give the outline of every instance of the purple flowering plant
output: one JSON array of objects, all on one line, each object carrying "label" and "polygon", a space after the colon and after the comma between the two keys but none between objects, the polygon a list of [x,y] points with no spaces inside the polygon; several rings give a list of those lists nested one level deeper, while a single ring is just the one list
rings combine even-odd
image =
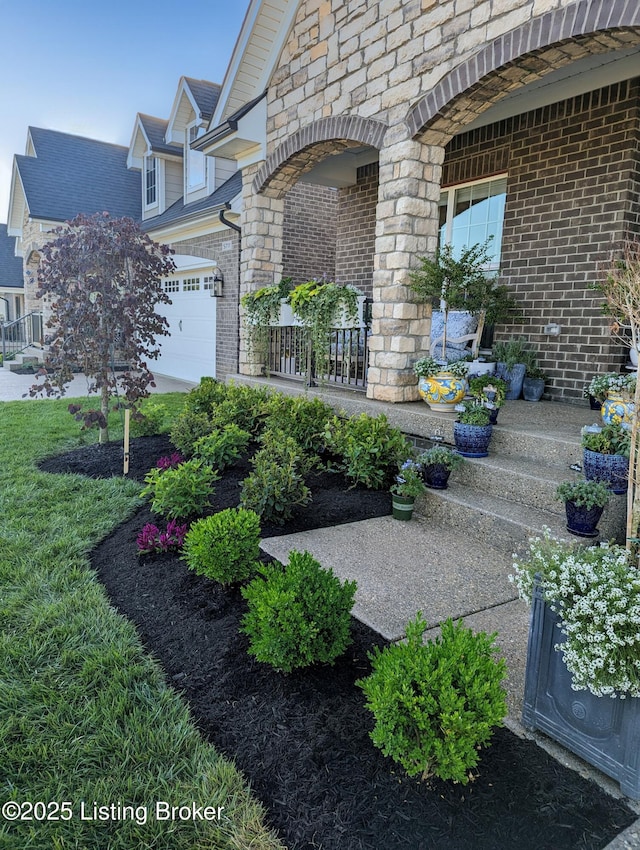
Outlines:
[{"label": "purple flowering plant", "polygon": [[161,531],[157,526],[151,523],[146,523],[138,535],[137,540],[138,554],[151,554],[171,551],[181,549],[187,532],[187,524],[179,525],[176,520],[169,520],[165,531]]},{"label": "purple flowering plant", "polygon": [[159,458],[156,465],[158,469],[165,471],[168,469],[175,468],[185,461],[184,457],[178,452],[173,452],[170,456],[164,456]]}]

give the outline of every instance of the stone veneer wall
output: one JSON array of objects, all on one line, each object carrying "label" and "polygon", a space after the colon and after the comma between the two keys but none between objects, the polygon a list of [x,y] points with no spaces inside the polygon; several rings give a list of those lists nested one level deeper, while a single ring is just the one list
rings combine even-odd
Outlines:
[{"label": "stone veneer wall", "polygon": [[353,186],[339,190],[339,203],[336,257],[336,278],[340,283],[353,285],[362,291],[367,297],[372,297],[372,285],[375,248],[376,208],[378,199],[379,177],[379,164],[375,162],[357,169],[357,183]]},{"label": "stone veneer wall", "polygon": [[216,314],[217,319],[216,336],[216,377],[220,380],[238,373],[239,305],[239,259],[240,241],[239,234],[231,228],[191,239],[171,243],[171,247],[178,253],[198,256],[216,261],[224,276],[223,296],[217,299]]},{"label": "stone veneer wall", "polygon": [[336,239],[338,204],[338,191],[332,188],[299,182],[285,195],[283,234],[283,276],[293,278],[295,285],[314,278],[319,279],[325,276],[329,279],[334,279],[336,275]]},{"label": "stone veneer wall", "polygon": [[[540,364],[550,378],[546,391],[553,399],[580,400],[585,382],[589,380],[597,362],[599,370],[618,370],[627,359],[626,350],[612,343],[600,306],[603,301],[588,288],[598,277],[613,248],[638,227],[638,139],[640,107],[639,80],[624,82],[455,137],[447,147],[443,175],[443,186],[505,172],[509,173],[502,249],[501,276],[524,307],[526,324],[497,327],[496,339],[524,334],[538,351]],[[560,337],[545,336],[542,328],[552,321],[563,326]]]}]

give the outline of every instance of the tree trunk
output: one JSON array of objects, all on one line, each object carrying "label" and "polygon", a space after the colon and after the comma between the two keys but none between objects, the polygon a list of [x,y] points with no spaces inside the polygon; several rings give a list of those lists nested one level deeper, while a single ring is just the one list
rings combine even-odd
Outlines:
[{"label": "tree trunk", "polygon": [[[107,383],[105,381],[101,389],[101,411],[105,419],[105,423],[108,422],[109,404],[110,395]],[[100,428],[99,439],[99,444],[107,443],[109,439],[108,425]]]}]

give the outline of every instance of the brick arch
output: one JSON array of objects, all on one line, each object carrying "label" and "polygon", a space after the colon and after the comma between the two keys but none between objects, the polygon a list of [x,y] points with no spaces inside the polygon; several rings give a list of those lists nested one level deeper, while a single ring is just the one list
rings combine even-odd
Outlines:
[{"label": "brick arch", "polygon": [[452,70],[424,97],[412,108],[406,121],[412,137],[421,137],[428,143],[443,145],[464,126],[514,89],[541,78],[547,73],[586,55],[604,53],[640,44],[640,4],[621,0],[578,0],[580,1],[537,17],[497,38],[476,54]]},{"label": "brick arch", "polygon": [[350,115],[343,115],[320,119],[293,134],[280,145],[267,159],[254,178],[253,187],[255,192],[281,198],[298,181],[301,176],[327,157],[348,149],[365,145],[380,150],[384,136],[388,128],[386,124],[377,120]]}]

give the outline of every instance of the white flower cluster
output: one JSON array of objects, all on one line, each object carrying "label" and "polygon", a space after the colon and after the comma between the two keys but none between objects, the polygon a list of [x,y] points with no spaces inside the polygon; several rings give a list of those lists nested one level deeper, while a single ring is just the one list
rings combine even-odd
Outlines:
[{"label": "white flower cluster", "polygon": [[572,676],[573,690],[588,690],[596,696],[640,696],[640,571],[630,563],[627,551],[623,547],[605,544],[596,547],[573,548],[554,539],[547,529],[543,537],[530,540],[530,558],[525,562],[514,556],[514,574],[511,578],[517,586],[520,596],[530,602],[536,578],[540,584],[544,598],[560,618],[560,628],[567,639],[555,648],[562,652],[565,663]]}]

